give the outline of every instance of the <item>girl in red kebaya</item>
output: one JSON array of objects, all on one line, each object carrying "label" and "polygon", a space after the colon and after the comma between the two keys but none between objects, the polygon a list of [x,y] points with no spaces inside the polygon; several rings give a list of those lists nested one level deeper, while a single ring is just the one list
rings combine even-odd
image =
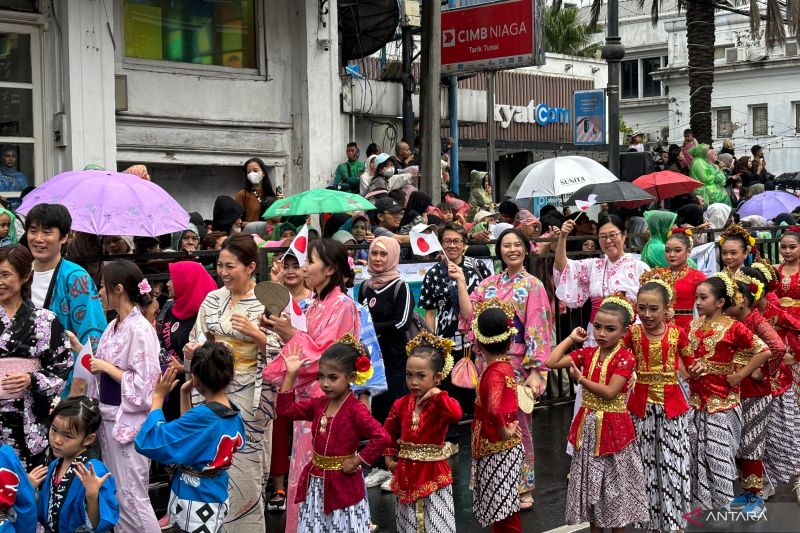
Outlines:
[{"label": "girl in red kebaya", "polygon": [[[323,396],[297,402],[292,391],[299,370],[310,360],[301,360],[302,351],[298,346],[291,347],[285,360],[286,376],[277,399],[277,413],[293,421],[302,420],[312,421],[313,458],[305,467],[299,480],[296,503],[300,504],[297,531],[301,533],[326,533],[336,531],[356,533],[369,533],[370,516],[362,473],[362,464],[373,464],[390,443],[390,439],[384,428],[371,416],[367,407],[352,394],[349,383],[363,384],[372,374],[369,356],[361,343],[348,333],[324,352],[319,360],[318,379]],[[358,449],[361,439],[368,439],[368,443],[359,453]]]},{"label": "girl in red kebaya", "polygon": [[453,367],[452,350],[454,343],[423,331],[407,344],[406,383],[410,393],[395,401],[384,425],[393,442],[384,454],[387,468],[395,474],[391,486],[397,495],[396,524],[399,533],[455,533],[456,529],[452,491],[452,474],[448,460],[450,447],[444,444],[449,425],[461,420],[462,410],[457,401],[437,387]]},{"label": "girl in red kebaya", "polygon": [[508,353],[517,330],[514,326],[514,311],[509,303],[493,298],[475,304],[472,330],[481,350],[485,356],[486,366],[478,381],[472,428],[473,511],[479,523],[484,527],[490,526],[493,533],[521,533],[519,488],[518,484],[524,453],[517,420],[518,403],[516,378]]},{"label": "girl in red kebaya", "polygon": [[691,267],[689,263],[689,257],[694,243],[691,230],[682,228],[674,228],[670,233],[665,243],[664,253],[668,264],[668,268],[656,268],[655,271],[664,271],[664,279],[670,283],[673,295],[673,309],[674,313],[673,320],[676,325],[680,327],[688,334],[691,322],[694,318],[694,299],[696,287],[706,278],[704,273]]},{"label": "girl in red kebaya", "polygon": [[583,402],[570,428],[569,440],[575,449],[570,470],[567,497],[566,522],[571,525],[589,521],[592,533],[602,532],[606,528],[611,528],[613,533],[620,533],[631,523],[646,524],[650,520],[643,465],[636,443],[636,437],[631,417],[626,406],[628,383],[636,367],[635,355],[623,347],[622,339],[634,317],[633,308],[623,295],[604,298],[593,320],[594,336],[598,346],[582,348],[567,354],[568,349],[574,344],[583,344],[589,336],[584,328],[577,328],[551,352],[546,364],[550,369],[568,368],[573,379],[583,386]]}]

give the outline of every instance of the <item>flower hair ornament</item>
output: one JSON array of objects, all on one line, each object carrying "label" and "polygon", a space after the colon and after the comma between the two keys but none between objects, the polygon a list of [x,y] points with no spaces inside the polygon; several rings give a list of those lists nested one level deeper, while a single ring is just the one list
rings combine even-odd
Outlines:
[{"label": "flower hair ornament", "polygon": [[674,234],[681,234],[685,235],[689,242],[690,249],[694,244],[693,238],[693,234],[692,229],[688,228],[675,227],[669,231],[667,238],[671,238]]},{"label": "flower hair ornament", "polygon": [[734,305],[741,305],[743,298],[741,294],[738,290],[736,284],[733,280],[727,273],[723,272],[718,272],[712,277],[716,277],[720,279],[724,282],[726,289],[726,294]]},{"label": "flower hair ornament", "polygon": [[740,272],[736,274],[735,280],[742,282],[748,286],[748,290],[756,301],[760,300],[764,293],[764,284],[757,279],[746,275]]},{"label": "flower hair ornament", "polygon": [[773,291],[777,289],[778,274],[767,258],[762,257],[751,264],[751,267],[762,273],[767,281],[767,287],[769,291]]},{"label": "flower hair ornament", "polygon": [[790,225],[783,228],[783,234],[790,232],[798,234],[800,234],[800,226],[796,225]]},{"label": "flower hair ornament", "polygon": [[358,352],[355,362],[355,370],[356,376],[353,382],[356,385],[364,385],[372,376],[374,372],[369,355],[364,345],[349,332],[335,342],[341,344],[351,347]]},{"label": "flower hair ornament", "polygon": [[[742,226],[738,224],[732,224],[721,232],[719,241],[720,245],[724,244],[725,240],[730,237],[737,236],[743,239],[746,244],[748,251],[755,249],[756,239]],[[754,253],[758,254],[757,249]]]},{"label": "flower hair ornament", "polygon": [[640,283],[642,286],[652,282],[664,287],[667,291],[670,304],[674,302],[675,295],[673,287],[674,281],[674,277],[667,269],[661,268],[655,268],[643,273],[640,278]]},{"label": "flower hair ornament", "polygon": [[635,312],[632,304],[628,301],[623,292],[617,292],[607,297],[602,300],[601,305],[608,303],[612,303],[618,305],[622,307],[628,312],[631,324],[635,319]]},{"label": "flower hair ornament", "polygon": [[[482,344],[491,344],[503,341],[516,335],[518,331],[513,323],[514,313],[513,307],[509,303],[496,298],[492,298],[475,304],[474,311],[474,318],[472,322],[472,331],[478,341]],[[479,330],[478,321],[479,317],[486,309],[497,308],[503,310],[506,315],[508,330],[502,333],[491,337],[484,336]]]},{"label": "flower hair ornament", "polygon": [[454,365],[454,360],[452,354],[455,343],[451,340],[442,338],[434,335],[426,331],[422,331],[406,344],[406,352],[409,357],[415,349],[421,346],[428,346],[440,351],[443,355],[444,363],[441,373],[443,379],[449,375]]},{"label": "flower hair ornament", "polygon": [[145,277],[143,280],[139,282],[137,286],[139,291],[140,296],[141,295],[145,295],[151,293],[152,289],[147,279]]}]

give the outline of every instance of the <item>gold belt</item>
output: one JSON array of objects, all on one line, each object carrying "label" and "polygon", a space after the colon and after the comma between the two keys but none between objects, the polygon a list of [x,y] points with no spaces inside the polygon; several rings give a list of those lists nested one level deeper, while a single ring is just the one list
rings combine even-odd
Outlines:
[{"label": "gold belt", "polygon": [[600,412],[623,413],[627,412],[626,399],[626,394],[618,394],[613,400],[605,400],[584,388],[582,401],[584,406],[596,412]]},{"label": "gold belt", "polygon": [[693,310],[691,309],[675,309],[674,311],[674,315],[693,315]]},{"label": "gold belt", "polygon": [[312,465],[324,470],[329,471],[341,470],[343,466],[344,461],[353,457],[353,455],[345,456],[327,456],[321,455],[314,451],[312,459]]},{"label": "gold belt", "polygon": [[800,307],[800,299],[796,299],[787,297],[783,297],[779,299],[780,305],[783,307]]},{"label": "gold belt", "polygon": [[444,445],[411,443],[402,441],[398,441],[399,447],[398,458],[418,461],[433,462],[447,460],[449,456]]},{"label": "gold belt", "polygon": [[705,360],[703,360],[707,367],[705,374],[728,375],[734,371],[734,365],[731,363],[717,363]]},{"label": "gold belt", "polygon": [[648,385],[677,385],[679,382],[676,372],[652,372],[636,371],[636,378],[637,382]]}]

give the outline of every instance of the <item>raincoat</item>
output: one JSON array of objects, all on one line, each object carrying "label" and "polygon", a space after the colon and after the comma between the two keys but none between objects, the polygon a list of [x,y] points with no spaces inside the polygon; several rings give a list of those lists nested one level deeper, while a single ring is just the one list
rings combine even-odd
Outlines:
[{"label": "raincoat", "polygon": [[726,178],[723,172],[717,167],[708,161],[707,157],[709,148],[707,144],[701,144],[690,149],[689,153],[692,157],[692,163],[690,173],[691,177],[703,183],[704,185],[694,190],[694,194],[699,195],[703,197],[706,205],[717,203],[722,203],[727,205],[731,205],[729,196],[725,188],[726,182]]},{"label": "raincoat", "polygon": [[[665,256],[665,244],[668,239],[670,232],[675,225],[677,214],[672,212],[656,210],[645,212],[643,215],[650,233],[650,237],[643,247],[641,253],[641,260],[651,267],[670,267]],[[691,268],[696,268],[696,263],[690,257],[688,261]]]},{"label": "raincoat", "polygon": [[470,191],[469,202],[472,212],[476,212],[483,209],[490,210],[490,205],[492,202],[491,196],[483,186],[483,179],[488,173],[484,171],[473,170],[470,174]]}]

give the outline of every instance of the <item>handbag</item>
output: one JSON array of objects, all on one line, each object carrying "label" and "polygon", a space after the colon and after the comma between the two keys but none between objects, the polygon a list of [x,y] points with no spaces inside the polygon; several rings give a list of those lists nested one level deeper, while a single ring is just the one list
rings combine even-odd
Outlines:
[{"label": "handbag", "polygon": [[[39,371],[40,367],[40,360],[36,358],[4,357],[0,359],[0,377],[4,377],[10,374],[23,373],[30,373]],[[6,392],[0,383],[0,400],[18,399],[23,397],[25,390],[13,394]]]},{"label": "handbag", "polygon": [[469,389],[475,389],[478,381],[478,374],[477,369],[471,358],[471,346],[467,344],[464,348],[464,354],[463,358],[456,362],[451,372],[451,383],[456,386]]},{"label": "handbag", "polygon": [[532,389],[528,386],[524,384],[518,384],[517,388],[518,406],[521,411],[526,414],[531,414],[535,405],[535,396]]}]

